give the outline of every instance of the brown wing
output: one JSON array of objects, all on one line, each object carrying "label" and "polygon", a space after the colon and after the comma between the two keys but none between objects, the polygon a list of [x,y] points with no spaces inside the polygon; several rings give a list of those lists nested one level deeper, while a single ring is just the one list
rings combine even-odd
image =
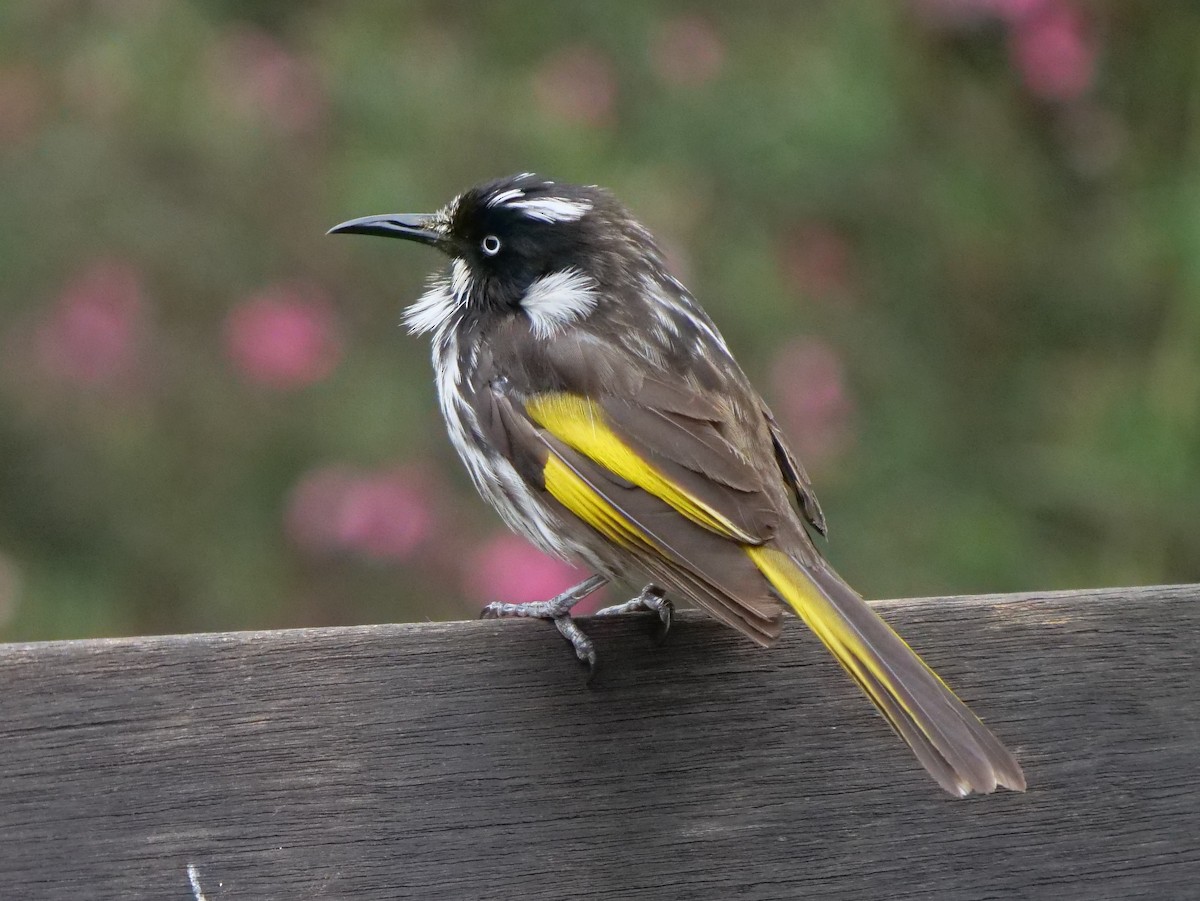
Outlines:
[{"label": "brown wing", "polygon": [[795,501],[805,519],[811,527],[822,535],[827,535],[826,522],[805,469],[789,448],[785,438],[773,414],[764,403],[762,411],[769,429],[776,459],[781,474],[791,490]]},{"label": "brown wing", "polygon": [[[553,457],[642,537],[624,550],[651,579],[765,645],[779,637],[781,605],[768,583],[744,552],[744,546],[770,541],[784,517],[790,520],[789,534],[799,528],[789,504],[770,429],[760,400],[733,366],[727,391],[701,390],[685,368],[675,372],[652,371],[617,348],[584,336],[562,338],[538,355],[515,353],[508,361],[494,359],[494,349],[482,363],[508,375],[484,380],[475,404],[490,439],[511,457],[525,480],[566,515],[588,525],[593,538],[610,544],[614,538],[596,527],[593,512],[551,495],[546,486],[546,462]],[[586,405],[587,427],[544,412],[542,399],[570,397]],[[690,515],[693,503],[707,514]]]}]

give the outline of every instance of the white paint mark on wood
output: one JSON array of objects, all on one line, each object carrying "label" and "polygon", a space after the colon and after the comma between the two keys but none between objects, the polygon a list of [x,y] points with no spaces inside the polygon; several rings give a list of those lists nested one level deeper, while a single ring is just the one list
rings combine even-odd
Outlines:
[{"label": "white paint mark on wood", "polygon": [[200,884],[199,873],[198,868],[193,864],[189,863],[186,868],[187,874],[194,897],[195,901],[207,901]]}]

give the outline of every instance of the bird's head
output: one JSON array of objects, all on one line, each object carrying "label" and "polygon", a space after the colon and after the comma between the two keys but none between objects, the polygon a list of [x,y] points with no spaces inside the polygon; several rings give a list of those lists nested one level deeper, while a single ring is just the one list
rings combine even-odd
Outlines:
[{"label": "bird's head", "polygon": [[434,213],[372,215],[341,223],[328,232],[394,237],[431,245],[451,257],[448,276],[436,281],[430,291],[406,312],[406,322],[415,333],[450,325],[453,317],[527,314],[536,331],[547,333],[589,313],[597,306],[600,295],[637,276],[642,269],[661,265],[661,259],[650,235],[609,192],[597,187],[555,183],[528,172],[474,186]]}]

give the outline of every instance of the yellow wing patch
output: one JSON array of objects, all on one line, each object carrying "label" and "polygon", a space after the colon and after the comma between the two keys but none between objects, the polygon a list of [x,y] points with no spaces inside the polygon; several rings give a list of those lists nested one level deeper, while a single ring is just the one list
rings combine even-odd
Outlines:
[{"label": "yellow wing patch", "polygon": [[610,540],[627,549],[653,546],[649,539],[562,461],[551,453],[544,468],[544,478],[547,491],[569,510],[590,526]]},{"label": "yellow wing patch", "polygon": [[709,505],[676,485],[627,445],[607,424],[600,406],[585,398],[564,392],[540,395],[526,402],[526,411],[535,422],[570,447],[622,478],[664,501],[688,519],[724,537],[751,544],[758,544],[757,540]]}]

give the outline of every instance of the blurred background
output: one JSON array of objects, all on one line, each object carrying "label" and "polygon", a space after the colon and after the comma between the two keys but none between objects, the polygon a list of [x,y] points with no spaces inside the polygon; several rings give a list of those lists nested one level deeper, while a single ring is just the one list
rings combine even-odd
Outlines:
[{"label": "blurred background", "polygon": [[829,557],[869,597],[1200,581],[1200,10],[1195,5],[1047,0],[946,0],[726,3],[449,2],[399,3],[10,0],[0,9],[0,639],[11,640],[469,617],[486,601],[545,598],[577,576],[509,535],[467,484],[437,416],[426,342],[405,336],[397,321],[440,258],[413,245],[323,236],[329,225],[364,213],[430,211],[473,182],[522,170],[612,187],[662,239],[675,271],[706,305],[782,420],[810,471],[830,522]]}]

